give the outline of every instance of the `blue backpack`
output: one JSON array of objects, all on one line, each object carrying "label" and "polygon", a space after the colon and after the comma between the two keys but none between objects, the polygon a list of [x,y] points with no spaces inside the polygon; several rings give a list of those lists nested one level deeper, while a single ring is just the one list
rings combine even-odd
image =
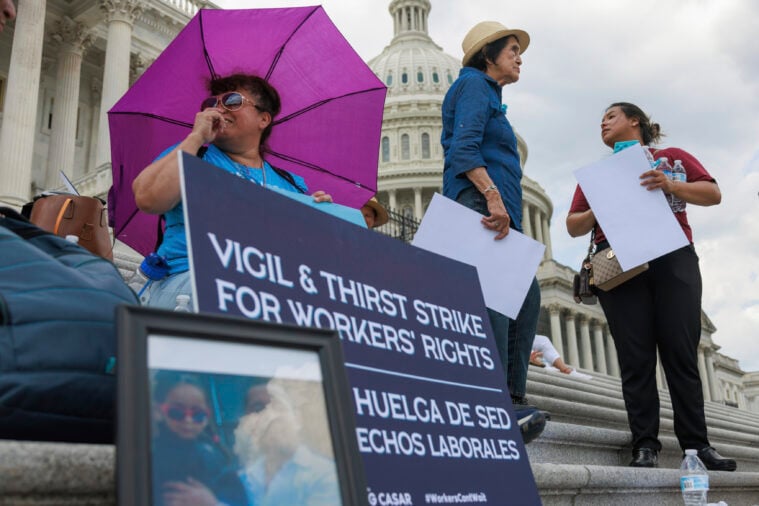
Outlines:
[{"label": "blue backpack", "polygon": [[115,265],[75,244],[38,228],[10,208],[0,208],[0,438],[51,441],[110,443],[114,441],[114,426],[116,377],[114,373],[116,349],[115,307],[122,304],[139,304],[136,296],[123,281]]}]

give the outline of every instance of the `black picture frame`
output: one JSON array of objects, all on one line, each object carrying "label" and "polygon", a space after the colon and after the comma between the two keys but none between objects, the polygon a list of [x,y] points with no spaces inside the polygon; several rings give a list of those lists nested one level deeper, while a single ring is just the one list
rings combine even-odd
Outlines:
[{"label": "black picture frame", "polygon": [[[240,364],[243,356],[248,359],[262,355],[250,364],[251,377],[261,376],[260,370],[271,367],[271,356],[291,358],[297,363],[305,357],[311,370],[314,363],[318,366],[330,440],[341,504],[348,506],[367,504],[366,481],[355,434],[354,410],[344,366],[342,347],[335,331],[256,321],[235,317],[174,312],[134,306],[121,306],[117,311],[118,346],[117,367],[117,489],[118,503],[123,506],[144,506],[154,504],[151,468],[153,463],[153,432],[155,428],[155,402],[153,389],[157,375],[163,371],[184,369],[183,360],[189,361],[187,369],[201,375],[227,374],[218,367],[226,361]],[[197,364],[200,350],[204,357],[214,355],[211,366]],[[247,378],[232,365],[229,372],[230,379]],[[309,425],[314,423],[313,417],[308,420]],[[186,410],[183,417],[191,416]]]}]

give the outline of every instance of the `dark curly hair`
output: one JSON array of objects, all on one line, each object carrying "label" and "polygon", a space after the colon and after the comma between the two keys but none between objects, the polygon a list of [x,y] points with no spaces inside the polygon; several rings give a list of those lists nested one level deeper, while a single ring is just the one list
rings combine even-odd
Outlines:
[{"label": "dark curly hair", "polygon": [[261,111],[268,112],[272,117],[272,121],[263,131],[261,137],[261,145],[263,146],[270,135],[273,127],[273,118],[278,115],[281,109],[281,103],[279,94],[275,88],[264,79],[256,75],[239,73],[210,80],[208,84],[208,88],[212,95],[217,95],[227,92],[239,89],[243,89],[247,91],[255,98],[257,107]]},{"label": "dark curly hair", "polygon": [[623,113],[628,118],[633,118],[638,120],[643,144],[648,145],[652,143],[658,143],[664,135],[661,131],[660,124],[651,122],[651,118],[639,107],[631,103],[625,102],[616,102],[607,107],[607,110],[613,107],[619,107]]},{"label": "dark curly hair", "polygon": [[487,69],[487,61],[494,62],[500,53],[507,44],[509,38],[514,38],[518,40],[516,36],[512,35],[508,35],[487,44],[479,51],[472,56],[466,64],[467,67],[472,67],[484,72]]}]

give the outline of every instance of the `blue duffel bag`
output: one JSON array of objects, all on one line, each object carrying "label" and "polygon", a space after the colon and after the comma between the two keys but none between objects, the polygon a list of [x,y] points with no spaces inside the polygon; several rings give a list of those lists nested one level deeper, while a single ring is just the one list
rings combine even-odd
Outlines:
[{"label": "blue duffel bag", "polygon": [[139,304],[136,296],[124,282],[114,264],[65,239],[40,229],[11,209],[0,207],[0,439],[104,443],[114,442],[115,394],[116,390],[115,359],[116,350],[115,307],[122,304]]}]

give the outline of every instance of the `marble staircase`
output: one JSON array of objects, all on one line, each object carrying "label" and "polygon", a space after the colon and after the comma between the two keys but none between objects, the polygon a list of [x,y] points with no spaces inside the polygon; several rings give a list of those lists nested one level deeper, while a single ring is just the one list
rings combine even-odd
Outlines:
[{"label": "marble staircase", "polygon": [[[582,380],[532,366],[528,376],[528,397],[531,403],[549,411],[552,417],[541,437],[528,445],[527,452],[544,505],[601,506],[614,505],[637,506],[682,505],[678,484],[681,452],[673,433],[671,404],[667,392],[661,392],[661,437],[663,448],[658,469],[635,469],[627,467],[630,456],[630,441],[619,379],[587,371],[594,379]],[[77,445],[6,441],[0,441],[0,506],[68,505],[115,505],[115,448],[107,445]],[[710,472],[710,502],[724,501],[730,506],[759,506],[759,415],[709,401],[705,407],[711,443],[721,454],[738,460],[738,472]],[[140,259],[135,255],[117,253],[116,262],[125,278],[133,271]],[[510,505],[508,496],[494,504]]]},{"label": "marble staircase", "polygon": [[[629,438],[618,379],[596,376],[592,381],[580,380],[534,368],[529,372],[528,389],[531,402],[551,411],[552,418],[542,436],[527,446],[528,455],[544,505],[600,506],[613,505],[682,505],[678,484],[681,453],[672,430],[671,411],[666,393],[662,392],[662,442],[664,447],[659,469],[633,469],[626,466],[630,455]],[[114,447],[105,445],[77,445],[0,441],[0,506],[63,505],[115,505]],[[707,403],[706,410],[712,444],[724,455],[736,458],[740,470],[734,473],[710,472],[710,501],[722,500],[731,506],[759,506],[759,416],[718,404]],[[500,504],[512,504],[505,497]]]},{"label": "marble staircase", "polygon": [[[532,366],[528,376],[528,396],[531,403],[551,412],[551,419],[542,435],[526,448],[544,505],[679,505],[683,504],[678,486],[679,470],[682,453],[673,432],[671,403],[666,392],[660,392],[662,418],[660,432],[663,449],[660,456],[660,467],[656,469],[636,469],[627,467],[631,453],[630,440],[619,380],[612,377],[595,375],[592,380],[580,380]],[[759,415],[750,413],[709,401],[705,406],[710,442],[722,455],[737,459],[738,472],[710,472],[710,487],[709,500],[713,502],[724,501],[731,506],[759,506]]]}]

